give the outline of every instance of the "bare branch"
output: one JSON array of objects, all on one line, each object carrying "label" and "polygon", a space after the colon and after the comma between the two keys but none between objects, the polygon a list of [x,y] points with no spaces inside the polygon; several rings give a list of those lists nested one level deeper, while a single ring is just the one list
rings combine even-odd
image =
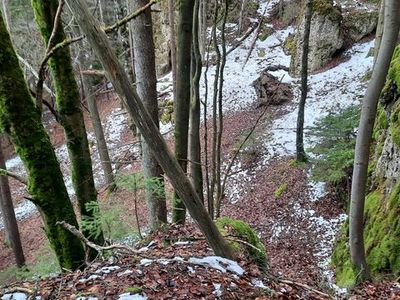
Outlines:
[{"label": "bare branch", "polygon": [[119,244],[115,244],[107,246],[100,246],[94,243],[89,240],[77,229],[73,226],[69,224],[64,221],[62,221],[55,223],[58,225],[62,226],[62,227],[70,232],[81,240],[84,244],[100,253],[100,254],[105,251],[113,250],[117,250],[122,253],[125,254],[144,256],[142,252],[140,251],[125,245]]},{"label": "bare branch", "polygon": [[104,30],[106,33],[110,33],[114,31],[116,29],[124,25],[144,12],[153,5],[160,1],[161,0],[151,0],[150,2],[145,5],[134,12],[122,19],[118,21],[114,24],[105,28]]}]

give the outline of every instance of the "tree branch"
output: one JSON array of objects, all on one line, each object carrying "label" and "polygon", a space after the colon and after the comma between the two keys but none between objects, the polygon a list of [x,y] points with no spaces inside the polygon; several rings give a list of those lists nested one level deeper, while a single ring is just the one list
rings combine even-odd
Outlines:
[{"label": "tree branch", "polygon": [[38,74],[39,78],[38,79],[36,91],[36,107],[41,114],[43,102],[42,98],[43,90],[43,85],[45,78],[45,71],[47,63],[51,56],[49,53],[51,52],[55,52],[51,50],[54,48],[56,34],[58,30],[61,20],[61,15],[64,4],[64,0],[60,0],[56,13],[53,27],[48,43],[45,56],[41,63]]},{"label": "tree branch", "polygon": [[60,221],[55,224],[61,226],[80,239],[84,244],[100,253],[100,254],[105,251],[114,250],[119,250],[121,253],[126,254],[144,256],[142,252],[140,251],[125,245],[119,244],[115,244],[107,246],[100,246],[94,243],[89,240],[77,229],[73,226],[69,224],[64,221]]},{"label": "tree branch", "polygon": [[27,179],[20,176],[16,174],[4,169],[0,169],[0,176],[8,176],[13,178],[25,185],[28,185],[28,181]]}]

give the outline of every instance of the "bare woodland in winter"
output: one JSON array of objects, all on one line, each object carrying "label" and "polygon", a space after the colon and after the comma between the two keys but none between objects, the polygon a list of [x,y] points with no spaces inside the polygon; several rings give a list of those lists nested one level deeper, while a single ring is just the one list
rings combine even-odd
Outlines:
[{"label": "bare woodland in winter", "polygon": [[394,0],[117,0],[1,0],[0,27],[0,299],[393,299],[400,298],[400,3]]}]

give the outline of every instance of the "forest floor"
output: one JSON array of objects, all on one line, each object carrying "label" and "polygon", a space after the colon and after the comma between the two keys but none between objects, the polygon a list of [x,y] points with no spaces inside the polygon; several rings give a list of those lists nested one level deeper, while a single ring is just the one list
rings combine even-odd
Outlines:
[{"label": "forest floor", "polygon": [[[257,40],[248,62],[244,65],[253,37],[229,54],[225,74],[224,97],[224,134],[222,147],[225,167],[238,146],[261,115],[261,121],[233,166],[222,207],[222,215],[244,220],[256,230],[267,248],[269,267],[268,277],[242,256],[237,263],[214,257],[190,218],[186,227],[174,226],[148,236],[138,246],[142,253],[136,256],[125,256],[93,264],[86,271],[53,276],[49,279],[33,280],[22,283],[8,281],[6,289],[22,299],[27,292],[39,295],[44,299],[216,299],[323,299],[333,297],[348,297],[353,294],[352,299],[400,299],[400,284],[393,282],[367,284],[353,291],[337,288],[329,261],[336,232],[347,217],[336,197],[327,191],[324,183],[311,181],[308,168],[296,166],[293,162],[297,105],[299,97],[299,80],[281,69],[270,73],[291,86],[294,97],[282,105],[265,107],[259,103],[252,84],[268,66],[289,66],[290,58],[283,50],[283,41],[295,30],[291,27],[275,28],[273,33],[264,41]],[[373,41],[367,40],[351,47],[329,68],[310,76],[310,91],[306,107],[305,127],[310,130],[318,118],[361,101],[366,86],[362,79],[371,67],[373,59],[367,57]],[[110,93],[100,96],[98,100],[113,161],[124,161],[119,170],[121,174],[139,170],[140,164],[137,145],[129,131],[127,117],[114,95]],[[41,225],[39,216],[34,206],[22,196],[28,196],[21,184],[11,181],[25,254],[29,265],[50,261],[50,252]],[[132,245],[138,237],[132,191],[121,188],[110,197],[105,193],[99,160],[89,119],[88,127],[97,185],[103,208],[119,213],[125,228],[136,228]],[[66,181],[69,193],[73,196],[68,157],[60,127],[50,122],[47,126],[51,133]],[[11,250],[0,244],[0,270],[6,274],[13,264]],[[146,234],[147,213],[141,190],[137,192],[137,209],[142,230]],[[26,174],[19,157],[6,161],[9,169],[22,175]],[[171,79],[169,75],[159,81],[160,94],[171,90]],[[171,124],[161,125],[161,130],[172,144]],[[260,13],[268,10],[275,1],[261,1]],[[312,146],[316,139],[306,133],[306,147]],[[215,68],[210,66],[208,72],[209,83],[213,80]],[[234,31],[236,24],[229,24],[228,29]],[[209,99],[213,93],[209,84]],[[0,241],[5,233],[0,230]],[[321,291],[329,296],[316,292]]]}]

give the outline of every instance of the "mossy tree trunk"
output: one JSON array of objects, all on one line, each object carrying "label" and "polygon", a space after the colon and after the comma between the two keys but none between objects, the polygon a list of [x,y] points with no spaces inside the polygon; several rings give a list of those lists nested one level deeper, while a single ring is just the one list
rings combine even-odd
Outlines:
[{"label": "mossy tree trunk", "polygon": [[[57,109],[62,119],[61,123],[64,129],[71,164],[72,182],[75,190],[79,208],[82,218],[93,216],[93,210],[87,210],[86,203],[92,203],[97,201],[97,192],[95,188],[93,176],[92,165],[82,110],[81,107],[79,89],[74,75],[69,48],[65,47],[56,51],[49,61],[50,68],[56,92],[56,97]],[[32,0],[32,4],[35,14],[35,18],[46,45],[53,30],[54,21],[58,5],[58,0]],[[66,37],[62,24],[59,24],[54,40],[55,44],[62,42]],[[93,241],[99,244],[103,243],[103,235],[100,233]],[[84,234],[89,237],[94,233],[85,230]],[[101,229],[96,229],[96,232],[101,232]]]},{"label": "mossy tree trunk", "polygon": [[[137,86],[136,87],[138,95],[142,100],[144,105],[149,112],[153,120],[158,128],[159,122],[157,92],[157,83],[153,34],[152,18],[150,8],[145,12],[133,20],[132,32],[135,61],[135,70]],[[167,214],[164,184],[163,171],[152,153],[146,141],[142,138],[142,166],[146,183],[146,198],[149,210],[150,227],[154,230],[162,223],[167,223]],[[133,10],[137,10],[147,4],[149,0],[133,0]]]},{"label": "mossy tree trunk", "polygon": [[397,42],[397,38],[399,33],[400,21],[399,17],[400,13],[400,2],[396,0],[385,0],[385,6],[384,27],[382,41],[369,84],[363,101],[359,129],[356,142],[350,207],[349,222],[349,240],[351,259],[354,266],[357,270],[358,276],[357,280],[360,281],[370,278],[369,271],[365,256],[364,235],[364,208],[370,151],[371,139],[377,110],[377,106],[380,95],[385,82],[393,53]]},{"label": "mossy tree trunk", "polygon": [[[188,137],[189,119],[191,80],[191,73],[190,69],[191,61],[191,52],[192,36],[193,18],[194,0],[178,1],[179,8],[179,12],[177,36],[177,60],[176,95],[174,103],[175,125],[174,133],[175,139],[175,155],[185,173],[187,169],[188,149]],[[173,202],[173,213],[172,218],[174,223],[184,224],[186,216],[186,209],[184,203],[175,191]]]},{"label": "mossy tree trunk", "polygon": [[82,266],[84,259],[84,249],[79,239],[55,223],[63,221],[77,227],[76,217],[65,186],[58,162],[49,138],[41,122],[40,116],[32,99],[25,82],[24,77],[3,20],[0,14],[0,129],[9,135],[28,172],[29,178],[28,190],[43,219],[45,229],[51,245],[55,252],[61,267],[70,270],[74,270]]}]

